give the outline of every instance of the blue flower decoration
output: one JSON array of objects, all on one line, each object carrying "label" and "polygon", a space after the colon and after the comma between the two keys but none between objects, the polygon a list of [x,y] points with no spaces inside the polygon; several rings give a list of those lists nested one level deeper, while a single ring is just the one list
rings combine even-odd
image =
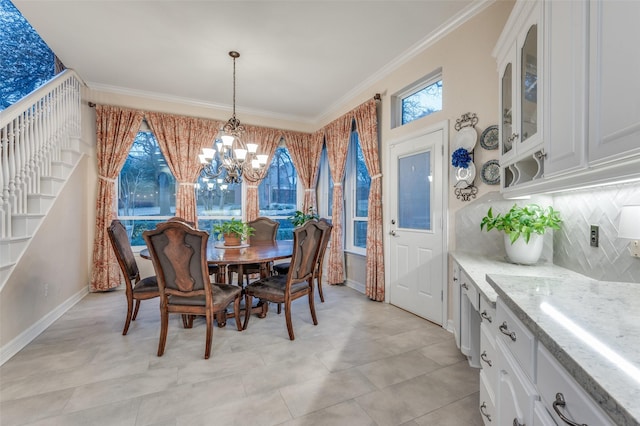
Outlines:
[{"label": "blue flower decoration", "polygon": [[463,148],[459,148],[453,152],[452,157],[452,165],[455,167],[468,168],[469,164],[472,160],[471,156],[467,150]]}]

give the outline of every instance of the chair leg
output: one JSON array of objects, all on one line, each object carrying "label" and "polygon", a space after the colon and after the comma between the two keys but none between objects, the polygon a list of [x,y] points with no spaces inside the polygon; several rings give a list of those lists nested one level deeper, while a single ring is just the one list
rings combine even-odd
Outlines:
[{"label": "chair leg", "polygon": [[251,312],[252,300],[253,299],[251,295],[247,293],[245,295],[245,316],[243,325],[242,330],[246,330],[249,320]]},{"label": "chair leg", "polygon": [[206,333],[206,343],[205,354],[204,358],[209,360],[211,349],[212,344],[213,326],[213,315],[211,311],[207,308],[206,317],[207,328]]},{"label": "chair leg", "polygon": [[161,308],[161,330],[158,348],[158,352],[157,354],[159,357],[163,355],[165,347],[167,335],[168,323],[168,312],[164,309]]},{"label": "chair leg", "polygon": [[314,326],[315,325],[319,324],[318,323],[315,310],[314,298],[314,294],[313,287],[310,288],[309,295],[308,294],[309,300],[310,310]]},{"label": "chair leg", "polygon": [[136,299],[136,302],[134,311],[132,317],[132,321],[134,321],[136,320],[140,305],[141,302],[140,299]]},{"label": "chair leg", "polygon": [[227,284],[233,284],[232,280],[233,274],[233,273],[230,269],[228,272]]},{"label": "chair leg", "polygon": [[324,299],[322,287],[322,269],[321,264],[318,268],[317,280],[318,290],[321,302],[324,303],[325,300]]},{"label": "chair leg", "polygon": [[240,317],[240,300],[242,296],[241,294],[238,294],[234,301],[234,317],[238,331],[242,331],[243,329],[243,325],[241,324]]},{"label": "chair leg", "polygon": [[282,307],[280,302],[279,304],[278,302],[277,307],[277,314],[281,314]]},{"label": "chair leg", "polygon": [[291,314],[291,299],[286,302],[285,310],[285,314],[287,329],[289,336],[290,340],[294,340],[295,339],[293,330]]},{"label": "chair leg", "polygon": [[132,319],[133,304],[133,300],[131,299],[127,298],[127,315],[125,321],[124,329],[123,330],[122,335],[126,335],[128,331],[129,326]]}]

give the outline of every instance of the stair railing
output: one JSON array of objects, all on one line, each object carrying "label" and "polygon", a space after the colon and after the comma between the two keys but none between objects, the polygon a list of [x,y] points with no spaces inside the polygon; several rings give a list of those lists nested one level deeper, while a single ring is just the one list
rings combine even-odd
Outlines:
[{"label": "stair railing", "polygon": [[36,90],[15,104],[0,112],[0,239],[12,237],[11,214],[27,214],[27,195],[40,193],[40,177],[50,176],[52,162],[60,161],[62,149],[69,147],[70,141],[74,138],[81,138],[81,91],[82,81],[73,70],[65,70],[45,85]]}]

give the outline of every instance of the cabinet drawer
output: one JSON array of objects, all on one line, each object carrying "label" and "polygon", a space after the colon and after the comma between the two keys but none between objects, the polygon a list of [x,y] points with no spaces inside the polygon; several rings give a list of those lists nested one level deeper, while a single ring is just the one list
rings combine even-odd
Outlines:
[{"label": "cabinet drawer", "polygon": [[487,379],[484,373],[484,369],[480,373],[479,409],[485,426],[492,425],[497,425],[497,422],[495,406],[495,397],[492,389],[487,384]]},{"label": "cabinet drawer", "polygon": [[[608,417],[586,393],[580,386],[555,359],[547,349],[540,345],[537,354],[537,384],[542,402],[556,422],[562,425],[566,424],[556,412],[559,412],[566,417],[579,424],[585,424],[591,426],[602,426],[615,424]],[[555,411],[553,405],[559,392],[564,400],[564,406],[557,406]]]},{"label": "cabinet drawer", "polygon": [[462,271],[460,275],[461,279],[461,288],[462,294],[468,298],[471,304],[476,311],[479,311],[479,293],[477,289],[469,277]]},{"label": "cabinet drawer", "polygon": [[494,337],[492,336],[489,328],[486,323],[482,323],[480,329],[481,329],[480,354],[480,364],[489,386],[494,393],[497,389],[497,387],[499,370]]},{"label": "cabinet drawer", "polygon": [[496,404],[496,408],[498,416],[498,421],[500,425],[530,425],[533,417],[533,404],[538,398],[537,392],[530,380],[524,373],[505,344],[502,339],[497,339],[496,344],[499,370],[499,377]]},{"label": "cabinet drawer", "polygon": [[522,369],[531,381],[535,381],[535,375],[534,373],[535,365],[534,361],[536,340],[533,335],[515,315],[505,306],[503,302],[499,299],[496,306],[496,321],[494,326],[497,328],[496,341],[502,341],[511,352]]},{"label": "cabinet drawer", "polygon": [[481,294],[479,300],[480,305],[479,308],[480,315],[482,319],[483,323],[487,322],[490,326],[496,322],[496,312],[495,305],[486,300]]}]

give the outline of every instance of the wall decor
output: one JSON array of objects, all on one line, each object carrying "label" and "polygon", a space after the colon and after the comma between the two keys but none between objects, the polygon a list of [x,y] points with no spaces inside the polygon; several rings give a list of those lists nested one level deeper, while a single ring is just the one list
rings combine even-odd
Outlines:
[{"label": "wall decor", "polygon": [[478,189],[474,186],[474,182],[476,175],[476,168],[473,162],[473,151],[478,139],[478,134],[475,128],[478,119],[475,113],[466,113],[456,120],[454,127],[458,133],[455,135],[452,146],[454,150],[452,154],[451,163],[455,170],[454,176],[456,181],[454,185],[456,197],[464,201],[468,201],[476,196]]},{"label": "wall decor", "polygon": [[499,130],[497,125],[493,125],[486,128],[482,133],[480,137],[480,145],[485,149],[490,150],[494,150],[498,148],[499,144]]},{"label": "wall decor", "polygon": [[494,185],[499,184],[500,180],[500,168],[498,160],[489,160],[482,165],[480,176],[481,180],[486,184],[490,185]]}]

